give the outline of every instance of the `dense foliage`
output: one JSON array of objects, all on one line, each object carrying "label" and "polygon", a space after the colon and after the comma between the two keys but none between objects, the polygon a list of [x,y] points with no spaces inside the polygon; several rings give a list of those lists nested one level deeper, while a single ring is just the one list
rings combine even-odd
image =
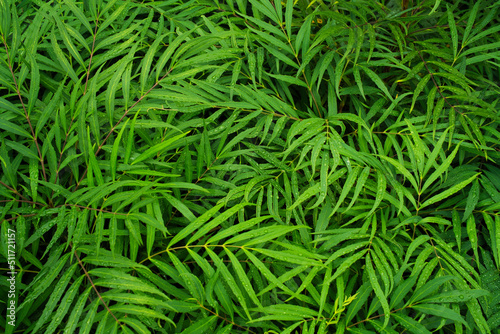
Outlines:
[{"label": "dense foliage", "polygon": [[16,260],[16,327],[6,324],[6,304],[2,297],[0,323],[6,333],[402,333],[500,333],[500,106],[500,21],[498,1],[372,0],[250,0],[84,1],[0,0],[0,147],[1,295],[7,295],[8,234],[15,230]]}]

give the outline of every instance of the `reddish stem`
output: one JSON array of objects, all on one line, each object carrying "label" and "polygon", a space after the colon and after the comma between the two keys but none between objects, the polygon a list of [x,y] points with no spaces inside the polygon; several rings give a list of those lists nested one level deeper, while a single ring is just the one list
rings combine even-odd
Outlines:
[{"label": "reddish stem", "polygon": [[8,50],[6,40],[2,34],[2,39],[6,52],[8,64],[9,69],[13,78],[15,87],[16,88],[16,92],[21,103],[24,111],[25,117],[27,121],[30,128],[33,139],[37,149],[39,158],[41,162],[43,176],[45,181],[47,181],[46,173],[43,158],[38,144],[35,132],[33,128],[27,111],[19,89],[12,66],[10,56]]}]

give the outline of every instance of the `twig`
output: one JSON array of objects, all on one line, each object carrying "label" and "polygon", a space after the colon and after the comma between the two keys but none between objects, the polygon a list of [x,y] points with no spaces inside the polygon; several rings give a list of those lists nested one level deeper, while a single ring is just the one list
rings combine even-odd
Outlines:
[{"label": "twig", "polygon": [[[125,112],[122,116],[117,122],[111,129],[106,136],[99,146],[97,150],[94,154],[96,157],[104,145],[107,140],[117,127],[133,108],[145,98],[164,78],[168,76],[173,69],[174,68],[170,68],[164,76],[159,79],[147,92],[143,95],[128,109]],[[88,171],[88,166],[86,166],[85,170],[81,178],[78,182],[74,190],[75,191],[78,189],[81,183],[85,177]]]},{"label": "twig", "polygon": [[[121,325],[120,321],[117,318],[112,311],[111,311],[99,292],[91,278],[89,274],[85,268],[76,251],[77,250],[73,250],[74,254],[80,266],[84,272],[85,275],[89,281],[92,287],[96,293],[99,299],[102,303],[106,309],[108,313],[112,316],[119,325]],[[71,247],[73,247],[72,243],[70,243]]]},{"label": "twig", "polygon": [[96,20],[95,23],[96,24],[95,27],[93,38],[92,48],[89,61],[86,78],[85,87],[83,94],[84,95],[86,94],[90,71],[91,65],[92,60],[95,48],[95,44],[97,31],[98,27],[100,13],[99,12]]},{"label": "twig", "polygon": [[8,50],[7,43],[2,33],[2,41],[3,41],[7,57],[8,65],[10,71],[13,78],[14,83],[16,90],[16,92],[22,105],[26,119],[30,128],[33,139],[37,149],[39,158],[41,162],[42,169],[44,181],[47,181],[46,171],[45,170],[44,161],[39,147],[35,132],[33,128],[27,111],[19,89],[15,75],[12,66],[10,56]]}]

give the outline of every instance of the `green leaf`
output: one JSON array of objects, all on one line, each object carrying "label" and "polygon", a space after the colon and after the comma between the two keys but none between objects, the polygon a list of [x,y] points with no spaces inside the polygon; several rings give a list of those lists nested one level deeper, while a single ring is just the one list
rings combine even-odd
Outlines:
[{"label": "green leaf", "polygon": [[399,284],[397,288],[392,295],[390,304],[390,308],[393,309],[393,308],[398,306],[399,303],[403,301],[403,300],[414,286],[415,286],[417,279],[418,275],[413,275],[407,279],[403,282]]},{"label": "green leaf", "polygon": [[285,21],[285,25],[287,33],[288,39],[291,39],[292,37],[292,27],[293,13],[294,1],[292,0],[287,0],[286,2]]},{"label": "green leaf", "polygon": [[414,188],[414,189],[418,191],[418,186],[416,181],[413,175],[409,172],[407,168],[405,168],[403,164],[396,160],[387,156],[379,155],[377,156],[379,157],[393,165],[396,169],[408,179]]},{"label": "green leaf", "polygon": [[165,150],[175,142],[181,138],[187,135],[189,132],[187,132],[180,135],[175,136],[164,141],[148,149],[136,158],[135,158],[131,164],[132,165],[133,165],[150,158],[156,154],[158,154],[162,151]]},{"label": "green leaf", "polygon": [[[56,22],[58,30],[63,41],[67,48],[71,54],[77,61],[81,66],[82,70],[86,68],[85,64],[81,56],[79,51],[73,43],[69,35],[70,30],[69,30],[68,26],[63,23],[56,12],[52,10],[52,17]],[[79,34],[77,31],[71,30],[73,34]]]},{"label": "green leaf", "polygon": [[[495,274],[500,265],[500,188],[497,72],[500,58],[498,3],[425,1],[401,6],[398,2],[300,0],[160,1],[33,1],[0,0],[1,51],[0,93],[0,252],[25,280],[18,287],[17,321],[29,331],[53,333],[216,333],[251,332],[320,334],[331,333],[463,332],[465,322],[474,324],[466,332],[493,333],[500,318],[495,302]],[[82,262],[88,273],[77,272]],[[15,333],[14,326],[7,326],[6,333]]]},{"label": "green leaf", "polygon": [[453,11],[447,3],[448,28],[449,26],[452,42],[454,59],[457,59],[458,47],[458,34],[455,20]]},{"label": "green leaf", "polygon": [[[123,329],[124,333],[133,333],[132,328],[135,332],[143,334],[149,334],[151,333],[143,323],[131,317],[126,316],[119,319],[118,320],[119,322],[129,326],[130,327],[124,326],[123,325]],[[101,322],[99,325],[98,331],[101,330],[100,334],[104,331],[104,326]]]},{"label": "green leaf", "polygon": [[337,269],[333,275],[329,280],[326,280],[327,284],[329,284],[338,277],[342,274],[348,269],[358,260],[364,256],[368,251],[368,249],[366,249],[345,259],[342,263]]},{"label": "green leaf", "polygon": [[56,55],[62,67],[62,68],[71,79],[76,83],[79,81],[78,77],[61,49],[58,44],[56,34],[52,32],[51,37],[51,42],[52,48]]},{"label": "green leaf", "polygon": [[280,81],[283,81],[292,84],[308,88],[307,84],[300,80],[291,76],[281,75],[268,73],[268,75]]},{"label": "green leaf", "polygon": [[201,334],[205,333],[211,329],[213,325],[213,323],[219,318],[216,316],[211,316],[209,317],[203,318],[195,322],[187,328],[180,333],[183,334]]},{"label": "green leaf", "polygon": [[159,45],[163,40],[169,33],[168,33],[156,38],[153,43],[148,49],[146,54],[142,60],[142,64],[139,81],[141,85],[141,95],[144,94],[148,78],[151,72],[150,70],[153,59],[156,54]]},{"label": "green leaf", "polygon": [[[125,273],[116,269],[102,268],[96,268],[89,271],[89,273],[97,276],[101,278],[94,281],[94,285],[105,287],[110,289],[125,290],[129,290],[141,292],[146,292],[157,295],[166,299],[167,299],[166,295],[160,291],[160,290],[144,280]],[[156,265],[156,260],[152,259],[152,262]],[[143,265],[137,265],[139,270]]]},{"label": "green leaf", "polygon": [[[23,301],[23,302],[17,309],[18,311],[22,310],[25,306],[29,305],[45,291],[52,283],[59,274],[69,258],[72,253],[67,253],[58,259],[54,266],[48,270],[49,272],[44,271],[43,275],[39,274],[40,275],[37,284],[33,289],[29,290],[30,292]],[[52,254],[57,256],[57,251]],[[58,250],[62,250],[60,246]]]},{"label": "green leaf", "polygon": [[39,157],[32,150],[21,144],[17,142],[11,141],[6,141],[5,144],[21,154],[22,155],[28,158],[35,159],[39,161],[40,161]]},{"label": "green leaf", "polygon": [[[275,277],[275,275],[264,265],[265,264],[249,251],[247,249],[243,248],[243,250],[250,260],[257,268],[262,275],[268,280],[272,283],[268,286],[270,287],[273,285],[278,287],[282,289],[284,291],[293,296],[293,292],[279,280]],[[262,290],[256,295],[259,296],[265,293],[265,290]]]},{"label": "green leaf", "polygon": [[352,319],[361,309],[365,305],[367,300],[371,293],[373,288],[370,282],[366,280],[357,291],[355,295],[356,297],[353,302],[349,305],[346,314],[346,322],[349,323]]},{"label": "green leaf", "polygon": [[[429,156],[427,161],[425,164],[424,170],[422,174],[422,179],[426,176],[430,169],[435,163],[437,157],[442,150],[441,149],[445,139],[446,139],[446,135],[449,129],[448,127],[441,135],[441,136],[438,142]],[[429,183],[428,185],[426,181],[427,186],[429,186]],[[421,189],[425,189],[427,188],[423,188]],[[453,160],[452,158],[451,161]]]},{"label": "green leaf", "polygon": [[[424,162],[424,157],[425,153],[424,152],[427,148],[423,141],[420,137],[417,130],[411,122],[407,119],[405,120],[410,130],[410,133],[412,137],[415,144],[413,148],[413,152],[415,156],[416,164],[417,169],[420,175],[423,175],[425,160]],[[412,146],[414,145],[409,144]]]},{"label": "green leaf", "polygon": [[414,111],[413,110],[417,99],[420,94],[424,89],[429,80],[430,80],[431,76],[430,74],[427,74],[425,77],[420,80],[417,86],[414,91],[413,96],[412,103],[410,108],[410,112]]},{"label": "green leaf", "polygon": [[191,222],[192,222],[197,219],[196,218],[196,217],[186,205],[181,201],[167,193],[163,193],[162,195],[164,196],[171,205],[181,213]]},{"label": "green leaf", "polygon": [[[34,56],[30,54],[28,57],[30,61],[31,71],[31,75],[30,79],[31,79],[29,91],[28,110],[28,115],[31,114],[35,105],[38,100],[38,96],[40,89],[40,75],[39,66]],[[0,125],[1,127],[1,122]]]},{"label": "green leaf", "polygon": [[275,258],[280,261],[302,265],[317,266],[322,266],[322,263],[313,259],[305,258],[302,253],[297,253],[299,254],[283,251],[276,251],[267,249],[259,248],[251,248],[254,250],[269,257]]},{"label": "green leaf", "polygon": [[169,310],[176,311],[176,309],[172,307],[169,303],[162,300],[147,295],[127,293],[122,293],[109,291],[102,294],[103,300],[112,300],[125,303],[130,303],[134,304],[154,306],[158,306],[169,309]]},{"label": "green leaf", "polygon": [[[381,304],[384,311],[384,320],[383,329],[388,325],[389,319],[391,315],[389,305],[386,297],[383,292],[381,288],[375,271],[372,264],[370,253],[368,253],[366,257],[366,267],[371,285],[378,299]],[[397,314],[392,314],[393,317]]]},{"label": "green leaf", "polygon": [[176,324],[172,320],[161,313],[152,309],[140,306],[127,304],[129,305],[114,305],[109,307],[111,312],[119,312],[136,315],[142,317],[151,318],[155,318],[167,321],[173,325]]},{"label": "green leaf", "polygon": [[[195,31],[199,27],[194,27],[188,31],[184,32],[175,38],[175,40],[171,41],[165,51],[158,60],[156,64],[156,81],[158,81],[163,71],[163,69],[174,53],[185,40],[189,38],[193,31]],[[168,73],[172,70],[170,70],[166,73]]]},{"label": "green leaf", "polygon": [[[320,183],[316,183],[315,185],[309,188],[301,194],[299,198],[296,201],[291,207],[287,208],[287,210],[292,210],[298,206],[303,202],[319,192],[321,187]],[[345,174],[347,170],[346,168],[343,168],[337,171],[329,177],[327,182],[327,186],[332,183],[337,179],[341,177]]]},{"label": "green leaf", "polygon": [[[89,286],[84,292],[80,294],[77,301],[74,306],[70,315],[66,323],[64,331],[65,334],[70,334],[74,332],[78,325],[80,318],[81,314],[82,314],[89,297],[90,293],[92,290],[92,286]],[[72,304],[68,304],[69,307]]]},{"label": "green leaf", "polygon": [[[46,304],[42,314],[38,319],[38,320],[33,331],[38,331],[41,327],[48,319],[57,305],[62,295],[65,291],[71,277],[74,273],[78,265],[79,264],[75,263],[64,273],[57,284],[52,292],[48,301]],[[54,331],[55,327],[50,330],[50,327],[45,331],[50,333]]]},{"label": "green leaf", "polygon": [[429,240],[431,238],[427,235],[421,235],[419,236],[413,240],[407,249],[404,263],[408,263],[414,251],[421,245]]},{"label": "green leaf", "polygon": [[368,179],[370,171],[370,167],[365,167],[361,173],[360,177],[356,183],[356,185],[353,196],[349,205],[345,210],[345,212],[349,211],[349,209],[351,209],[358,197],[365,184],[367,179]]},{"label": "green leaf", "polygon": [[101,32],[114,22],[116,20],[119,18],[121,13],[127,8],[128,4],[129,3],[124,3],[123,5],[117,8],[114,8],[110,15],[108,15],[106,19],[102,23],[98,25],[98,28],[97,33]]},{"label": "green leaf", "polygon": [[[318,312],[309,308],[301,306],[296,305],[282,304],[276,304],[278,305],[273,305],[265,307],[262,311],[268,314],[277,314],[304,318],[309,317],[318,317]],[[256,319],[252,322],[258,321],[260,319]]]},{"label": "green leaf", "polygon": [[202,215],[196,219],[183,229],[174,236],[169,243],[167,248],[169,248],[181,240],[185,238],[193,232],[197,230],[216,214],[224,205],[223,203],[219,203],[219,204],[213,207]]},{"label": "green leaf", "polygon": [[32,138],[32,137],[29,132],[28,132],[18,125],[8,121],[2,118],[0,118],[0,129],[2,129],[5,131],[10,132],[17,135],[23,136],[28,138]]},{"label": "green leaf", "polygon": [[226,247],[224,247],[224,251],[228,256],[237,275],[240,282],[252,301],[258,306],[262,309],[262,306],[254,290],[253,286],[248,277],[243,267],[237,257]]},{"label": "green leaf", "polygon": [[369,213],[368,212],[368,216],[372,214],[379,206],[383,199],[386,192],[386,188],[387,184],[386,179],[382,172],[378,170],[377,171],[377,189],[374,203]]},{"label": "green leaf", "polygon": [[475,220],[473,215],[472,215],[468,217],[466,225],[467,231],[468,236],[471,243],[474,254],[476,258],[476,261],[479,261],[478,246],[478,239],[476,225],[477,224]]},{"label": "green leaf", "polygon": [[253,319],[250,315],[249,310],[247,306],[246,301],[239,287],[236,283],[236,280],[231,274],[223,262],[218,255],[214,253],[211,249],[207,248],[206,251],[214,262],[214,263],[219,270],[226,283],[234,294],[241,305],[249,320]]},{"label": "green leaf", "polygon": [[405,328],[410,332],[414,334],[430,334],[432,333],[428,330],[420,323],[406,315],[397,312],[392,314],[393,317],[397,320],[399,324]]},{"label": "green leaf", "polygon": [[266,216],[256,217],[232,226],[219,232],[215,235],[206,241],[206,244],[210,244],[228,237],[233,236],[242,231],[249,229],[265,220],[272,218],[271,214]]},{"label": "green leaf", "polygon": [[275,239],[282,235],[286,234],[298,229],[307,228],[306,226],[285,226],[280,225],[276,226],[267,226],[251,230],[247,232],[238,235],[230,239],[225,242],[226,245],[233,244],[246,240],[245,246],[249,246],[255,244],[263,243],[267,241]]},{"label": "green leaf", "polygon": [[81,260],[83,262],[90,263],[96,265],[104,266],[108,266],[116,268],[120,267],[123,268],[142,268],[146,269],[146,267],[137,263],[126,257],[118,255],[105,255],[101,253],[94,256],[90,255]]},{"label": "green leaf", "polygon": [[489,295],[490,293],[489,291],[480,289],[476,289],[472,290],[455,290],[443,292],[439,294],[433,296],[421,301],[428,303],[455,303],[466,302],[470,300],[479,298],[480,297]]},{"label": "green leaf", "polygon": [[190,244],[194,241],[203,237],[210,231],[218,226],[222,223],[226,221],[233,215],[243,208],[249,204],[247,203],[241,203],[225,211],[215,218],[208,223],[205,222],[203,226],[186,242],[186,246]]},{"label": "green leaf", "polygon": [[363,87],[363,82],[362,82],[359,70],[359,66],[357,65],[356,64],[353,68],[353,72],[356,84],[357,84],[360,92],[364,100],[366,100]]},{"label": "green leaf", "polygon": [[254,0],[250,0],[250,2],[255,9],[259,11],[265,15],[273,20],[277,20],[275,19],[277,18],[274,12],[274,8],[273,7],[269,7],[270,5],[270,3],[265,1],[261,2]]},{"label": "green leaf", "polygon": [[[116,105],[115,97],[118,90],[123,71],[125,71],[127,64],[125,63],[115,72],[109,82],[108,87],[106,91],[106,97],[105,104],[106,110],[108,114],[109,121],[110,126],[116,122],[115,117],[115,103]],[[128,57],[123,60],[126,61]]]},{"label": "green leaf", "polygon": [[110,159],[110,168],[112,180],[114,181],[116,177],[117,163],[118,150],[120,145],[121,138],[128,122],[130,118],[127,118],[116,138],[113,145],[111,154]]},{"label": "green leaf", "polygon": [[441,305],[431,304],[417,304],[410,307],[414,309],[424,313],[429,314],[436,316],[440,318],[445,318],[463,323],[468,329],[469,327],[467,323],[460,315],[460,314],[446,307]]},{"label": "green leaf", "polygon": [[[369,244],[369,241],[363,241],[357,243],[351,244],[340,249],[336,251],[331,255],[330,255],[325,263],[326,266],[341,256],[348,254],[357,250]],[[333,243],[337,243],[340,242],[345,238],[351,235],[350,233],[346,233],[342,235],[339,235],[339,238],[333,239],[333,238],[328,241],[336,241]],[[326,249],[330,248],[331,244],[331,242],[329,246],[329,242],[327,242],[319,249]],[[325,247],[327,244],[328,246],[329,247]]]},{"label": "green leaf", "polygon": [[133,219],[136,219],[141,221],[163,232],[168,232],[164,224],[153,217],[149,215],[142,213],[130,213],[128,216]]},{"label": "green leaf", "polygon": [[273,178],[273,175],[261,175],[263,176],[258,176],[253,178],[253,179],[248,182],[245,188],[245,194],[244,196],[246,201],[250,201],[249,200],[250,193],[254,186],[259,183],[266,180]]},{"label": "green leaf", "polygon": [[359,65],[357,65],[363,69],[363,70],[372,81],[376,84],[378,88],[384,92],[387,97],[393,102],[393,98],[387,88],[385,84],[379,76],[373,71],[367,67],[366,67]]},{"label": "green leaf", "polygon": [[427,200],[422,204],[420,205],[419,210],[423,209],[423,208],[447,198],[455,193],[459,191],[477,178],[480,173],[478,173],[473,176],[463,181],[456,184],[450,188],[439,194],[434,196]]},{"label": "green leaf", "polygon": [[456,279],[454,276],[441,276],[443,277],[439,277],[435,278],[428,282],[423,286],[415,291],[415,292],[412,296],[407,303],[407,304],[411,304],[419,301],[423,299],[435,291],[443,284],[448,281]]},{"label": "green leaf", "polygon": [[[473,183],[471,188],[468,194],[467,199],[466,205],[462,221],[463,222],[467,221],[469,217],[473,217],[471,215],[477,204],[479,200],[480,193],[479,188],[479,182],[476,178]],[[477,248],[477,243],[476,246]]]},{"label": "green leaf", "polygon": [[318,198],[316,202],[313,206],[309,207],[309,209],[312,209],[318,206],[323,202],[326,197],[328,188],[328,169],[330,160],[329,156],[329,152],[325,150],[322,155],[322,160],[320,174],[320,192]]},{"label": "green leaf", "polygon": [[84,25],[91,34],[94,32],[90,24],[89,25],[89,21],[85,16],[83,12],[82,12],[80,8],[78,8],[72,0],[64,0],[65,4],[71,9],[78,19],[80,23]]},{"label": "green leaf", "polygon": [[[496,244],[497,254],[498,254],[496,259],[500,259],[500,218],[499,216],[495,216],[495,222],[496,240]],[[498,260],[497,261],[497,268],[500,267],[500,261]],[[491,233],[494,231],[492,230],[489,232]]]},{"label": "green leaf", "polygon": [[[443,175],[447,171],[456,155],[460,147],[460,144],[458,144],[453,151],[439,167],[429,176],[422,187],[421,192],[423,193],[430,185],[434,183],[435,180]],[[432,157],[437,156],[438,152],[435,153],[436,150],[438,146],[433,150],[432,154],[431,152]],[[440,141],[442,145],[441,139],[444,141],[445,136],[445,132],[443,134],[440,140]],[[426,166],[425,170],[428,170],[429,167]]]}]

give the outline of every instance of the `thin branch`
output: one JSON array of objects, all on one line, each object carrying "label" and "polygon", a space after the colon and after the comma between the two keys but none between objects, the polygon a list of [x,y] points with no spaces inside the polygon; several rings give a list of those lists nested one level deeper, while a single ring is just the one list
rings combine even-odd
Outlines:
[{"label": "thin branch", "polygon": [[427,62],[426,62],[421,54],[419,49],[417,49],[417,51],[426,69],[430,75],[431,78],[436,88],[440,95],[449,106],[455,111],[462,115],[463,113],[457,110],[448,100],[443,94],[440,87],[437,83],[432,72],[428,67]]},{"label": "thin branch", "polygon": [[228,319],[209,309],[204,306],[197,300],[198,305],[205,310],[212,314],[228,323],[232,324],[232,325],[242,329],[250,333],[257,334],[249,329],[251,328],[244,327],[239,325]]},{"label": "thin branch", "polygon": [[[201,181],[206,173],[208,172],[213,165],[218,159],[217,156],[214,161],[210,164],[200,177],[196,180],[195,185]],[[175,208],[165,226],[168,226],[173,217],[177,214],[178,210],[179,209]],[[183,197],[181,201],[184,201],[187,197],[194,189],[189,189],[185,196]]]},{"label": "thin branch", "polygon": [[[74,121],[74,118],[72,118],[65,136],[65,139],[62,146],[58,163],[56,171],[56,177],[54,183],[56,184],[59,177],[60,167],[62,160],[63,153],[65,150],[68,139],[68,137],[70,133],[71,127]],[[54,192],[53,190],[52,195],[53,197]]]},{"label": "thin branch", "polygon": [[10,56],[5,38],[2,33],[2,39],[5,49],[7,57],[8,66],[12,76],[18,97],[22,105],[26,119],[30,128],[33,139],[37,149],[39,158],[41,162],[42,169],[44,181],[47,181],[46,171],[45,170],[44,161],[39,147],[35,132],[33,128],[25,105],[21,95],[20,91],[14,72],[11,61]]},{"label": "thin branch", "polygon": [[[25,199],[25,200],[14,199],[14,201],[23,203],[27,203],[40,206],[45,206],[46,204],[33,201]],[[0,203],[4,203],[9,202],[12,200],[0,200]]]},{"label": "thin branch", "polygon": [[84,95],[86,94],[90,71],[92,61],[94,53],[95,47],[96,36],[98,27],[100,13],[98,13],[98,16],[95,22],[95,28],[93,38],[92,49],[90,55],[89,63],[86,76],[85,87],[83,94]]},{"label": "thin branch", "polygon": [[[387,314],[378,314],[380,315],[373,316],[368,318],[364,320],[359,321],[346,327],[347,328],[353,327],[361,323],[368,321],[385,316]],[[391,311],[390,314],[400,311],[408,307],[406,307]]]},{"label": "thin branch", "polygon": [[19,196],[25,200],[27,200],[27,198],[22,195],[15,189],[11,187],[4,183],[5,182],[0,181],[0,185],[4,186],[5,187],[11,191],[15,194]]},{"label": "thin branch", "polygon": [[[147,92],[143,95],[128,109],[125,112],[122,116],[117,122],[111,129],[106,136],[99,146],[97,150],[94,154],[96,157],[104,145],[108,138],[109,138],[116,128],[123,120],[133,108],[145,98],[162,80],[168,76],[173,69],[174,68],[170,68],[164,76],[159,79]],[[75,191],[78,189],[81,183],[85,177],[88,171],[88,166],[86,166],[85,170],[81,178],[78,182],[74,190]]]},{"label": "thin branch", "polygon": [[27,214],[25,215],[19,215],[11,218],[5,219],[3,219],[2,223],[5,222],[7,222],[15,220],[19,218],[20,217],[25,217],[23,218],[35,216],[38,214]]},{"label": "thin branch", "polygon": [[[73,250],[74,254],[77,259],[78,262],[89,282],[96,293],[99,299],[106,309],[108,313],[112,316],[119,325],[121,325],[120,321],[117,318],[114,314],[109,308],[105,301],[103,299],[97,288],[91,278],[85,267],[79,257],[76,251],[77,250]],[[70,243],[71,247],[73,247],[73,243]]]},{"label": "thin branch", "polygon": [[[107,210],[95,208],[93,208],[86,206],[75,204],[65,204],[57,206],[53,208],[68,207],[76,207],[84,210],[95,211],[101,213],[107,213],[115,215],[123,216],[127,216],[130,214],[126,213],[115,212]],[[0,224],[5,221],[6,222],[12,221],[17,219],[20,217],[25,217],[23,218],[36,216],[39,214],[37,213],[33,214],[30,214],[18,215],[7,219],[3,219],[0,223]],[[28,203],[44,207],[47,205],[45,204],[28,200],[21,200],[15,199],[13,200],[17,202]],[[4,203],[9,202],[12,200],[0,200],[0,203]]]}]

